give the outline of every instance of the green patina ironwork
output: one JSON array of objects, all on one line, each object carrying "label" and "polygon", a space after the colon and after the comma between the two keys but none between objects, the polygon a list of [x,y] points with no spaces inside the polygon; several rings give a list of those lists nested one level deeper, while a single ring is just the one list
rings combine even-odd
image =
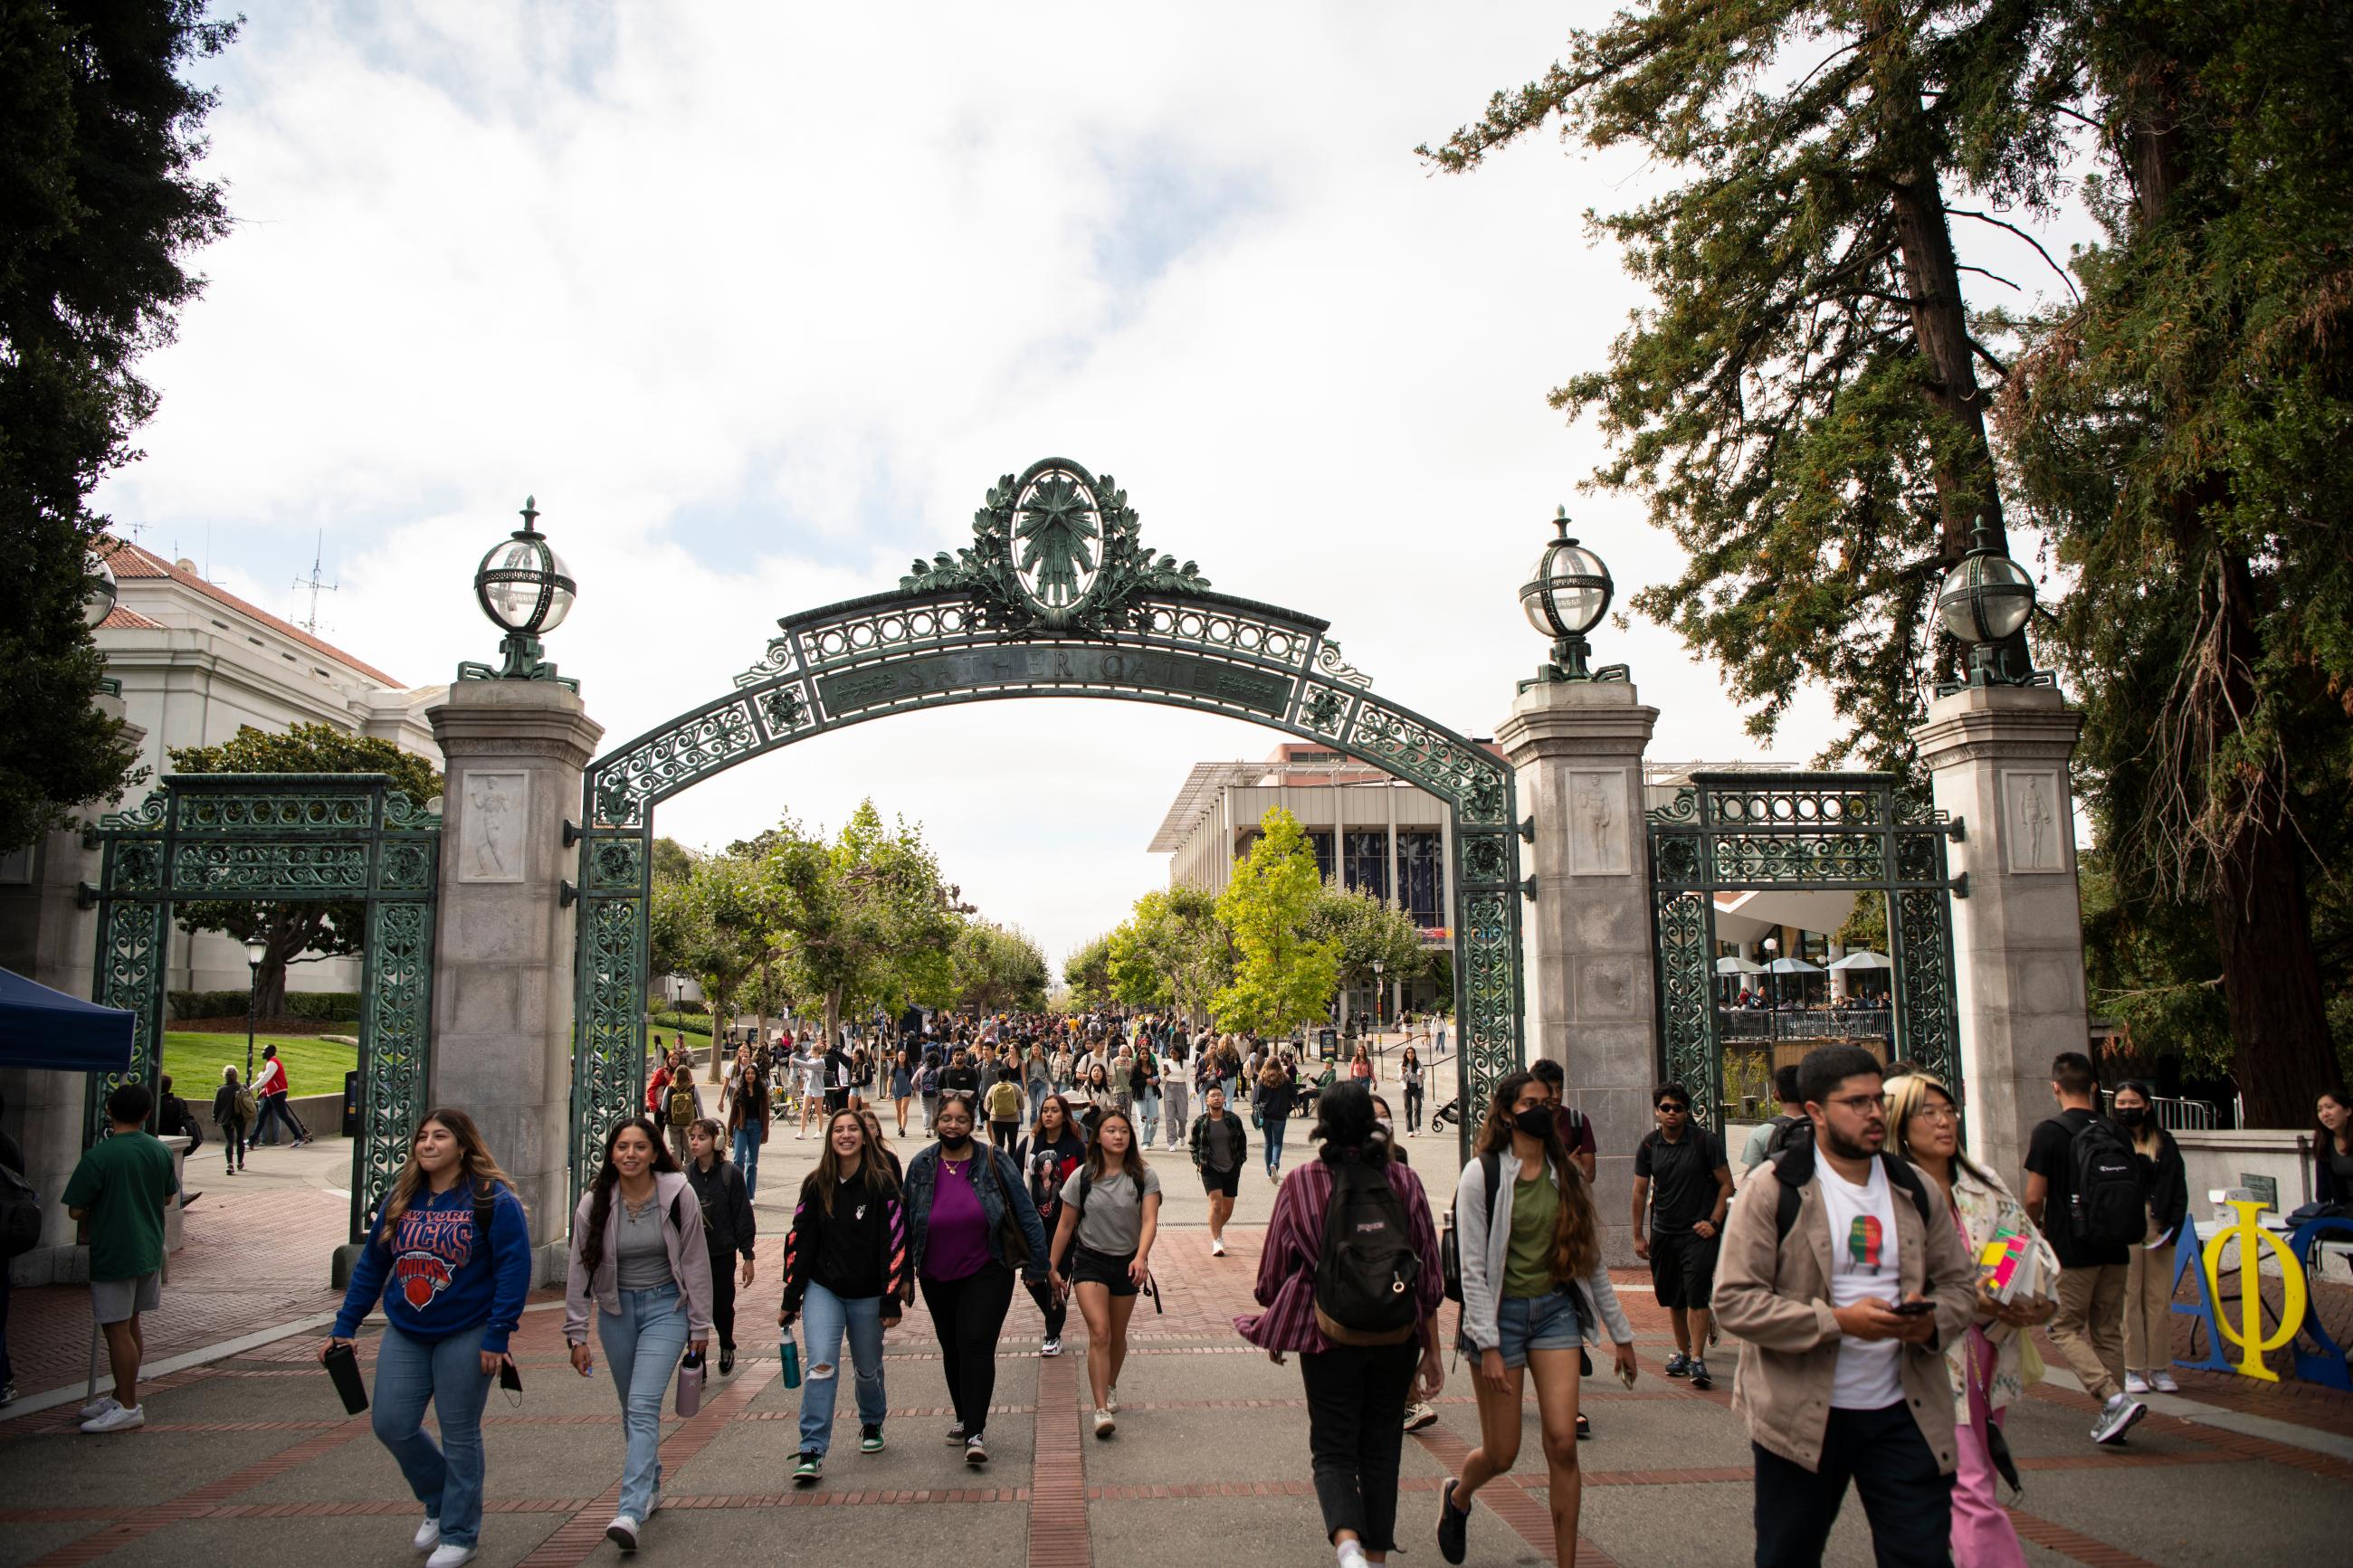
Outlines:
[{"label": "green patina ironwork", "polygon": [[1947,844],[1963,831],[1960,822],[1904,796],[1894,774],[1869,773],[1758,773],[1695,772],[1668,804],[1647,812],[1662,1076],[1694,1089],[1694,1113],[1715,1122],[1725,1097],[1717,1015],[1715,893],[1775,889],[1883,893],[1886,899],[1894,990],[1893,1053],[1919,1062],[1961,1090],[1949,899],[1967,896],[1966,878],[1948,875]]},{"label": "green patina ironwork", "polygon": [[918,563],[897,590],[785,617],[761,661],[734,679],[734,689],[596,758],[584,777],[571,1168],[575,1189],[592,1174],[607,1129],[642,1103],[652,808],[660,801],[744,760],[854,723],[966,702],[1030,697],[1087,697],[1141,701],[1227,714],[1320,742],[1424,788],[1448,803],[1453,816],[1452,891],[1461,1088],[1470,1106],[1524,1061],[1519,850],[1512,770],[1491,752],[1369,691],[1370,680],[1344,659],[1323,620],[1211,591],[1195,565],[1145,550],[1124,493],[1068,459],[1050,458],[997,481],[976,517],[972,546]]},{"label": "green patina ironwork", "polygon": [[134,1058],[128,1072],[92,1075],[86,1107],[85,1142],[102,1131],[105,1097],[122,1081],[155,1082],[159,1077],[173,907],[190,900],[332,900],[362,903],[365,912],[359,1058],[361,1079],[360,1136],[354,1141],[351,1215],[353,1241],[405,1162],[417,1119],[427,1108],[433,925],[441,823],[438,814],[411,801],[383,774],[185,774],[169,776],[136,807],[102,817],[87,837],[101,853],[100,882],[83,891],[98,910],[94,1000],[134,1013]]}]

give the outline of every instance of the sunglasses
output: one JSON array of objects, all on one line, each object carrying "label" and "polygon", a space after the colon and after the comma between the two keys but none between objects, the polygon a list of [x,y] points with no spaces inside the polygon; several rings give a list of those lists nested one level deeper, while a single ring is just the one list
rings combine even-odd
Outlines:
[{"label": "sunglasses", "polygon": [[1688,1106],[1674,1102],[1661,1102],[1655,1107],[1659,1111],[1670,1114],[1684,1114],[1688,1112]]}]

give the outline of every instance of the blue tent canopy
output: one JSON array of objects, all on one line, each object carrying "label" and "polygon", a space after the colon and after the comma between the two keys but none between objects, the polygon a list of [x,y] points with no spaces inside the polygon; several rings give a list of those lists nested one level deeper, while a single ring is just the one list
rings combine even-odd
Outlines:
[{"label": "blue tent canopy", "polygon": [[102,1006],[46,987],[7,970],[0,968],[0,1067],[93,1072],[128,1070],[132,1061],[134,1015],[131,1010]]}]

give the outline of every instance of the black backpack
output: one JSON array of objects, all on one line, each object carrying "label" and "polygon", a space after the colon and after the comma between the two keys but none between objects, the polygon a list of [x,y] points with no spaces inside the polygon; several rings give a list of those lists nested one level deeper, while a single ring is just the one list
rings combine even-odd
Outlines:
[{"label": "black backpack", "polygon": [[[1445,1217],[1440,1241],[1440,1266],[1443,1297],[1459,1304],[1464,1302],[1460,1247],[1453,1209],[1450,1206]],[[1500,1176],[1500,1153],[1489,1152],[1478,1156],[1485,1179],[1484,1212],[1488,1226],[1492,1227]]]},{"label": "black backpack", "polygon": [[39,1243],[42,1226],[42,1205],[37,1193],[21,1173],[5,1164],[0,1164],[0,1258],[11,1259],[33,1250]]},{"label": "black backpack", "polygon": [[2069,1228],[2078,1244],[2099,1247],[2126,1247],[2142,1241],[2147,1234],[2146,1197],[2137,1155],[2108,1119],[2094,1114],[2071,1139],[2069,1152],[2073,1181],[2069,1198]]},{"label": "black backpack", "polygon": [[1777,1115],[1771,1121],[1772,1131],[1767,1136],[1764,1148],[1765,1156],[1770,1158],[1800,1139],[1811,1137],[1811,1122],[1810,1118],[1803,1116]]},{"label": "black backpack", "polygon": [[1381,1164],[1346,1159],[1331,1162],[1332,1189],[1314,1282],[1314,1316],[1320,1331],[1335,1344],[1384,1345],[1402,1343],[1414,1335],[1419,1313],[1415,1290],[1422,1262],[1412,1247],[1407,1215]]}]

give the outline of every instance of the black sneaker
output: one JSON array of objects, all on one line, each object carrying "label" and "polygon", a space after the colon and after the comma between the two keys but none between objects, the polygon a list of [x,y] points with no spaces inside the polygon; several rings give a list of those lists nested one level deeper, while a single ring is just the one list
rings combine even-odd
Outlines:
[{"label": "black sneaker", "polygon": [[964,1443],[966,1435],[964,1425],[958,1421],[946,1430],[946,1441],[952,1445]]},{"label": "black sneaker", "polygon": [[1665,1375],[1671,1378],[1679,1378],[1688,1375],[1692,1363],[1690,1357],[1683,1353],[1679,1352],[1670,1358],[1665,1364]]},{"label": "black sneaker", "polygon": [[1445,1484],[1441,1500],[1441,1512],[1437,1530],[1437,1540],[1441,1555],[1449,1564],[1459,1565],[1463,1562],[1467,1550],[1467,1510],[1455,1508],[1452,1500],[1458,1481],[1450,1478]]},{"label": "black sneaker", "polygon": [[989,1458],[982,1434],[973,1434],[965,1439],[964,1458],[967,1466],[976,1468],[987,1466]]},{"label": "black sneaker", "polygon": [[1589,1440],[1593,1435],[1590,1419],[1587,1414],[1581,1412],[1577,1415],[1576,1427],[1576,1435],[1578,1441]]},{"label": "black sneaker", "polygon": [[735,1351],[733,1347],[728,1346],[722,1349],[718,1363],[718,1371],[721,1377],[731,1374],[735,1363]]},{"label": "black sneaker", "polygon": [[1689,1364],[1689,1373],[1692,1384],[1695,1390],[1705,1391],[1712,1389],[1713,1384],[1706,1363],[1702,1358],[1694,1358]]}]

